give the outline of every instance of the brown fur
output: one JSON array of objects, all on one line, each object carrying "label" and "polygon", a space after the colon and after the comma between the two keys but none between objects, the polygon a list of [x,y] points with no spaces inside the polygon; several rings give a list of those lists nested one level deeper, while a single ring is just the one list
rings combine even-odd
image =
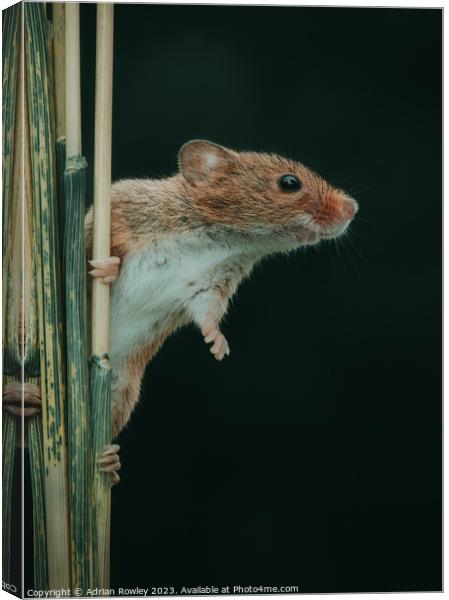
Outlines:
[{"label": "brown fur", "polygon": [[[274,154],[234,151],[206,141],[194,140],[181,147],[179,155],[179,173],[163,180],[134,179],[119,181],[112,185],[111,216],[111,256],[116,256],[123,260],[128,255],[156,243],[162,238],[202,229],[208,233],[221,228],[225,233],[225,241],[231,240],[230,231],[246,234],[250,245],[254,231],[262,230],[268,237],[274,233],[291,235],[299,243],[313,243],[319,239],[317,230],[305,230],[301,218],[306,217],[317,229],[323,228],[323,237],[332,237],[340,224],[352,219],[357,209],[356,202],[342,191],[330,185],[318,175],[300,163]],[[114,392],[121,400],[113,402],[113,432],[116,436],[126,423],[138,399],[140,384],[146,365],[154,356],[168,335],[180,325],[183,317],[178,315],[172,326],[149,345],[130,356],[121,375],[123,389]],[[219,334],[218,324],[226,309],[230,298],[248,271],[239,264],[234,264],[228,273],[224,267],[219,279],[205,290],[192,281],[187,284],[192,289],[192,300],[197,294],[212,293],[216,299],[215,308],[208,316],[207,329],[214,321]],[[299,190],[286,192],[279,187],[279,179],[287,174],[296,175],[302,184]],[[92,258],[92,208],[86,216],[86,246],[88,259]]]},{"label": "brown fur", "polygon": [[127,384],[121,389],[117,391],[121,399],[120,407],[113,403],[112,408],[112,437],[115,438],[120,432],[129,420],[132,412],[139,398],[140,388],[141,382],[146,366],[156,354],[166,337],[157,340],[145,348],[140,349],[133,355],[129,358],[124,370]]},{"label": "brown fur", "polygon": [[[126,254],[137,251],[167,234],[187,232],[197,228],[214,224],[228,226],[242,230],[259,225],[287,227],[292,220],[301,213],[311,214],[319,224],[330,224],[341,217],[346,210],[353,216],[352,200],[341,190],[334,188],[318,175],[303,165],[292,160],[273,154],[250,152],[237,152],[209,143],[199,141],[194,143],[217,147],[218,166],[211,172],[204,173],[204,179],[192,179],[191,174],[197,172],[201,164],[199,153],[184,150],[193,144],[187,144],[180,150],[180,174],[161,180],[130,179],[115,182],[112,187],[111,216],[111,255],[123,259]],[[289,173],[296,175],[302,183],[301,191],[286,194],[278,186],[279,177]],[[86,242],[88,259],[92,257],[92,208],[86,215]]]}]

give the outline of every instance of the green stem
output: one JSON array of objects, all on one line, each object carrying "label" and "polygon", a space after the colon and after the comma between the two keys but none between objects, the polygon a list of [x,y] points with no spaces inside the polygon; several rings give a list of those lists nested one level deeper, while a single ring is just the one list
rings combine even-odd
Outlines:
[{"label": "green stem", "polygon": [[93,585],[100,588],[109,589],[110,535],[111,486],[111,479],[110,475],[99,470],[96,460],[103,451],[106,445],[110,443],[111,435],[111,373],[107,357],[93,357],[91,364],[91,385],[93,436],[93,449],[92,453],[93,459]]}]

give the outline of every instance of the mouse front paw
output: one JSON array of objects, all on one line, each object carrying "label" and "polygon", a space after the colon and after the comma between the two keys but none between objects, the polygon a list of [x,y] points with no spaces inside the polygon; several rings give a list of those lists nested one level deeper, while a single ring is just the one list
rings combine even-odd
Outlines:
[{"label": "mouse front paw", "polygon": [[212,343],[210,351],[218,361],[221,361],[225,356],[230,354],[229,344],[216,323],[208,323],[202,327],[202,332],[204,339],[207,344]]},{"label": "mouse front paw", "polygon": [[117,278],[119,274],[120,262],[120,258],[115,256],[102,259],[97,259],[88,261],[91,266],[94,267],[89,273],[91,276],[99,278],[105,283],[110,283],[114,282]]},{"label": "mouse front paw", "polygon": [[112,474],[111,475],[111,484],[114,485],[119,484],[120,478],[117,472],[121,467],[118,451],[120,450],[120,446],[117,444],[110,444],[105,447],[102,453],[97,460],[97,464],[99,465],[100,471]]}]

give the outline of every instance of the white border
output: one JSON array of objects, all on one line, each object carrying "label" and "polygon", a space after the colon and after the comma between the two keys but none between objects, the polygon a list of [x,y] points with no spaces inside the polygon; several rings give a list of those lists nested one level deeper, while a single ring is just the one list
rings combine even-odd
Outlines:
[{"label": "white border", "polygon": [[[171,3],[161,0],[156,4],[203,4],[236,5],[316,6],[327,7],[355,7],[359,8],[372,7],[395,8],[444,8],[444,0],[438,2],[432,1],[418,1],[408,0],[380,1],[348,2],[343,0],[311,1],[300,3],[290,0],[272,1],[262,0],[235,0],[231,2],[212,0],[208,2],[190,2],[186,0],[177,0]],[[338,598],[347,599],[362,598],[366,597],[370,600],[382,600],[386,595],[400,600],[408,600],[411,595],[419,600],[434,600],[435,596],[442,594],[437,592],[429,593],[411,592],[407,593],[393,593],[335,594]],[[447,245],[444,247],[444,308],[447,309],[448,295],[448,277],[449,263],[447,253]],[[327,596],[330,594],[298,594],[290,595],[283,596],[275,595],[268,595],[263,597],[280,598],[300,598],[304,600],[315,600],[320,596]],[[14,0],[0,0],[1,11],[16,3]],[[447,78],[444,77],[444,107],[446,115],[447,103]],[[447,553],[444,553],[444,582],[448,571],[448,562]],[[448,211],[444,211],[444,230],[448,230],[449,220]],[[449,369],[449,356],[444,352],[444,373]],[[448,57],[448,46],[444,43],[444,65],[449,64]],[[448,446],[444,445],[444,465],[449,464],[448,455]],[[446,152],[444,158],[444,174],[449,166],[449,159]],[[0,590],[0,599],[16,597]],[[448,411],[444,412],[444,425],[447,432],[448,429]],[[444,523],[444,538],[447,539],[448,529],[448,519]],[[444,139],[447,140],[447,120],[444,120]],[[121,0],[121,3],[130,3],[139,4],[144,3],[131,0]],[[448,321],[444,320],[444,336],[446,340]],[[447,509],[448,495],[444,492],[444,509]],[[254,596],[237,596],[242,599],[254,599]],[[446,493],[446,479],[443,486]],[[84,0],[90,3],[96,3],[91,0]],[[0,537],[0,554],[1,552],[1,535]],[[0,243],[1,241],[1,227],[0,229]],[[0,371],[0,385],[2,383]],[[1,183],[1,170],[0,172],[0,185]]]}]

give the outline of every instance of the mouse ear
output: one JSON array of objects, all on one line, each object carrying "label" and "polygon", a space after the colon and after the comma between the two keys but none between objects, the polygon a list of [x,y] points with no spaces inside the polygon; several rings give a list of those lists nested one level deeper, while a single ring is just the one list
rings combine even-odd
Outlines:
[{"label": "mouse ear", "polygon": [[217,144],[204,140],[191,140],[182,146],[179,152],[178,158],[180,171],[187,181],[194,185],[200,185],[204,183],[208,183],[218,175],[223,174],[229,166],[233,163],[234,159],[233,152]]}]

